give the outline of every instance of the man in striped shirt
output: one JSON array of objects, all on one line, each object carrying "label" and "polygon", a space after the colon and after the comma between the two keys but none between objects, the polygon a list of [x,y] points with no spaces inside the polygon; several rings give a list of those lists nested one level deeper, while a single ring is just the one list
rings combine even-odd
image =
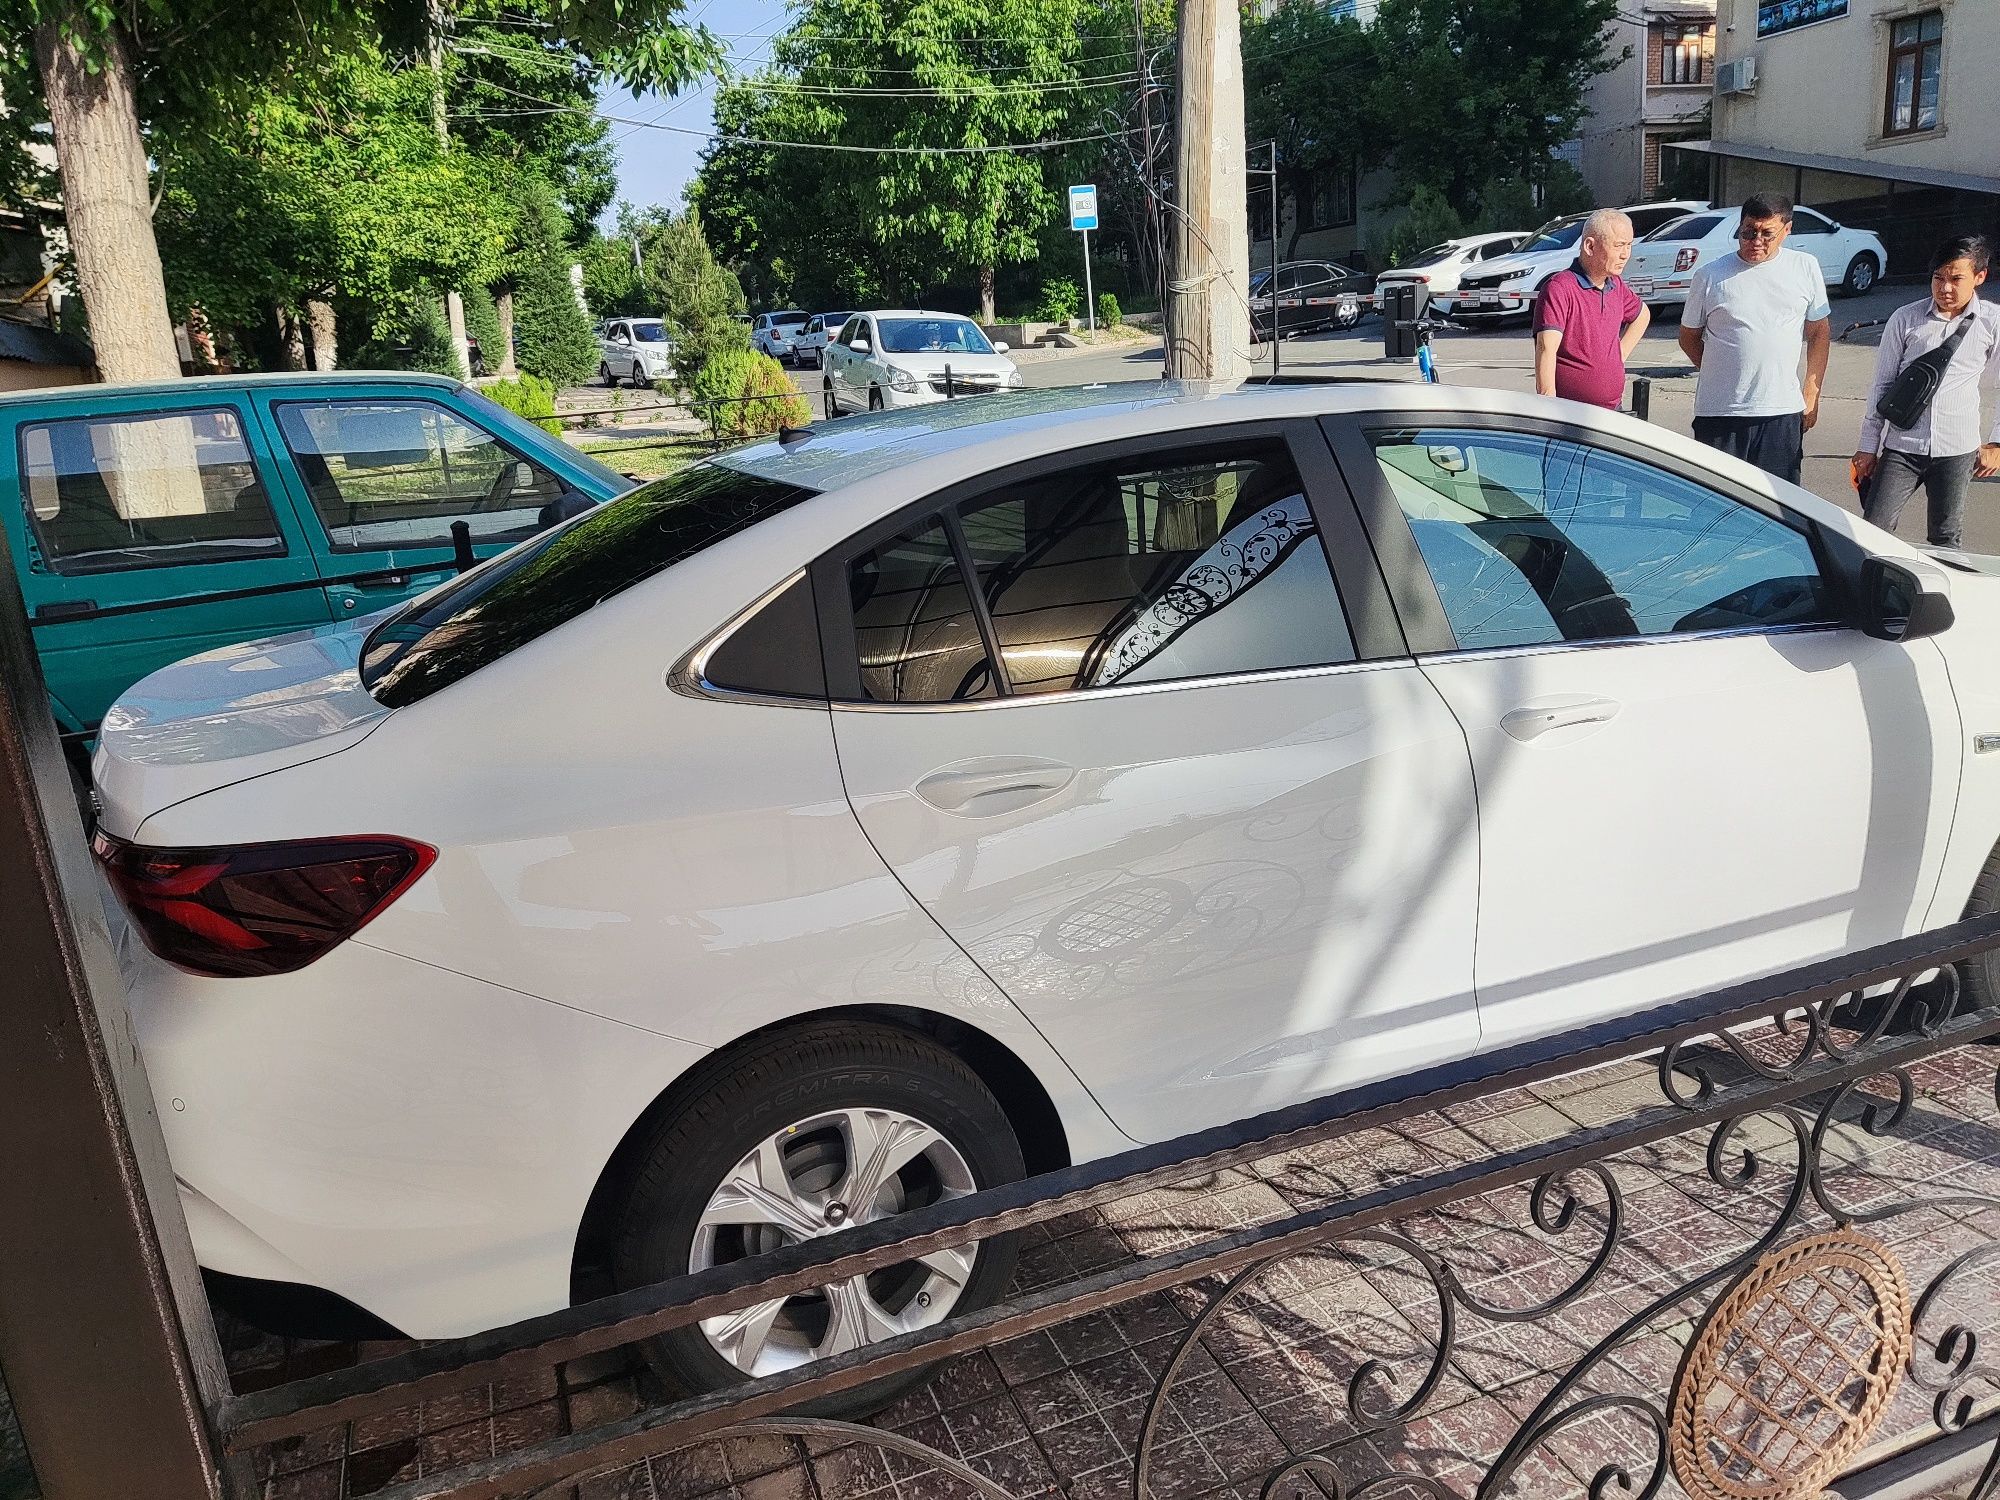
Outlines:
[{"label": "man in striped shirt", "polygon": [[[2000,421],[1982,444],[1980,383],[2000,380],[2000,308],[1977,296],[1989,273],[1990,249],[1984,237],[1973,235],[1947,241],[1932,258],[1931,297],[1899,308],[1885,325],[1852,468],[1856,485],[1864,496],[1864,515],[1872,523],[1893,531],[1907,502],[1921,486],[1928,500],[1927,538],[1933,546],[1960,547],[1970,479],[2000,474]],[[1874,410],[1882,395],[1912,361],[1937,349],[1962,328],[1965,332],[1923,417],[1906,430],[1891,426]]]}]

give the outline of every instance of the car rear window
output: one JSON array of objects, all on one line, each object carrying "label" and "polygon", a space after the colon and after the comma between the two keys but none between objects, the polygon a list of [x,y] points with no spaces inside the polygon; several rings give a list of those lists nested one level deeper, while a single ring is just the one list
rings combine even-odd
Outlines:
[{"label": "car rear window", "polygon": [[1675,242],[1698,241],[1705,238],[1723,220],[1724,215],[1710,214],[1706,215],[1694,215],[1674,220],[1656,229],[1644,237],[1648,242]]},{"label": "car rear window", "polygon": [[796,504],[814,493],[709,461],[646,485],[518,546],[452,585],[404,605],[374,629],[363,648],[360,671],[363,684],[385,707],[404,707],[472,674],[589,609],[740,531]]}]

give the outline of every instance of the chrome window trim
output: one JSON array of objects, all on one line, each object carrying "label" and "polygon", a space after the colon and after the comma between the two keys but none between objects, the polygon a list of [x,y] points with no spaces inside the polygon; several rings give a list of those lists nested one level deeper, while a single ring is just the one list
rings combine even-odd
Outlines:
[{"label": "chrome window trim", "polygon": [[683,655],[665,674],[667,688],[686,697],[798,709],[826,709],[829,700],[823,697],[797,697],[725,687],[708,680],[707,669],[714,654],[766,606],[807,576],[807,569],[800,567],[771,587]]},{"label": "chrome window trim", "polygon": [[1771,626],[1747,626],[1703,631],[1673,632],[1625,637],[1609,637],[1586,640],[1544,642],[1502,647],[1463,648],[1450,651],[1421,653],[1415,659],[1421,664],[1444,663],[1544,655],[1559,652],[1591,651],[1731,639],[1843,631],[1853,628],[1836,620]]},{"label": "chrome window trim", "polygon": [[900,713],[949,712],[1017,708],[1046,703],[1086,700],[1099,701],[1108,698],[1267,682],[1312,679],[1375,670],[1414,667],[1415,658],[1401,657],[1304,667],[1287,668],[1151,682],[1119,684],[1105,687],[1010,695],[1006,697],[960,701],[892,703],[842,699],[829,700],[829,706],[836,712]]}]

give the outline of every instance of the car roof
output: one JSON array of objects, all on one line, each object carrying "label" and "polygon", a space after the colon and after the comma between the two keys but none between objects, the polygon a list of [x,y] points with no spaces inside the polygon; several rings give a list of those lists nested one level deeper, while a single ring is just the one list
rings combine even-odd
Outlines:
[{"label": "car roof", "polygon": [[[1448,426],[1457,412],[1565,423],[1581,432],[1620,436],[1714,471],[1744,489],[1771,497],[1840,534],[1854,536],[1864,522],[1835,504],[1682,435],[1624,414],[1517,392],[1466,386],[1439,387],[1406,380],[1334,380],[1227,388],[1159,380],[1011,391],[813,424],[800,435],[754,443],[721,454],[710,462],[816,492],[848,491],[866,507],[879,503],[873,478],[904,469],[913,496],[971,479],[996,476],[1028,456],[1132,438],[1184,436],[1199,444],[1199,431],[1227,424],[1375,412]],[[1885,550],[1883,539],[1871,529],[1871,548]],[[1896,553],[1915,557],[1916,551],[1894,543]]]},{"label": "car roof", "polygon": [[865,309],[863,315],[877,317],[950,319],[969,322],[974,320],[963,314],[934,310],[903,308]]},{"label": "car roof", "polygon": [[0,393],[0,405],[29,403],[55,400],[99,399],[279,387],[304,383],[320,386],[406,384],[441,390],[458,390],[464,383],[454,378],[425,372],[352,370],[336,372],[297,371],[246,373],[186,377],[146,382],[47,387]]}]

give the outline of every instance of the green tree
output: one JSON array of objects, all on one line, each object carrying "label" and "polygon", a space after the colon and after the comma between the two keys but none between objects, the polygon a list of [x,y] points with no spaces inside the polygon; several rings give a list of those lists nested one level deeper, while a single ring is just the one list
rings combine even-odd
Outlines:
[{"label": "green tree", "polygon": [[577,300],[569,269],[571,262],[564,236],[567,225],[559,205],[544,184],[530,181],[522,196],[514,275],[514,334],[519,368],[560,388],[586,379],[600,363],[600,353],[587,315]]},{"label": "green tree", "polygon": [[[997,266],[1034,256],[1037,230],[1056,216],[1061,202],[1032,146],[1059,138],[1080,106],[1078,63],[1090,0],[940,0],[914,7],[883,0],[808,0],[775,46],[772,70],[725,90],[717,110],[717,142],[705,160],[696,201],[715,221],[726,254],[765,266],[805,265],[835,253],[855,267],[851,296],[877,288],[892,296],[958,273],[977,278],[982,314],[992,317]],[[820,151],[772,149],[768,140],[838,148]]]},{"label": "green tree", "polygon": [[1591,79],[1615,67],[1624,55],[1607,49],[1606,28],[1617,14],[1618,0],[1381,0],[1372,28],[1385,63],[1376,95],[1382,119],[1390,123],[1396,172],[1405,191],[1428,186],[1465,218],[1476,218],[1483,184],[1521,176],[1540,189],[1550,170],[1555,148],[1573,138],[1586,113],[1585,94]]},{"label": "green tree", "polygon": [[1314,0],[1286,0],[1261,19],[1247,25],[1244,33],[1246,132],[1251,141],[1276,140],[1281,198],[1291,204],[1291,233],[1283,254],[1292,257],[1308,217],[1304,210],[1316,171],[1344,167],[1360,172],[1381,165],[1393,136],[1393,124],[1383,117],[1384,93],[1373,85],[1383,63],[1376,32]]},{"label": "green tree", "polygon": [[647,284],[659,300],[669,336],[673,340],[676,381],[684,391],[698,390],[705,368],[718,357],[749,348],[748,328],[735,315],[745,310],[745,298],[734,274],[717,262],[708,245],[699,209],[692,207],[661,222],[652,238],[646,269]]}]

